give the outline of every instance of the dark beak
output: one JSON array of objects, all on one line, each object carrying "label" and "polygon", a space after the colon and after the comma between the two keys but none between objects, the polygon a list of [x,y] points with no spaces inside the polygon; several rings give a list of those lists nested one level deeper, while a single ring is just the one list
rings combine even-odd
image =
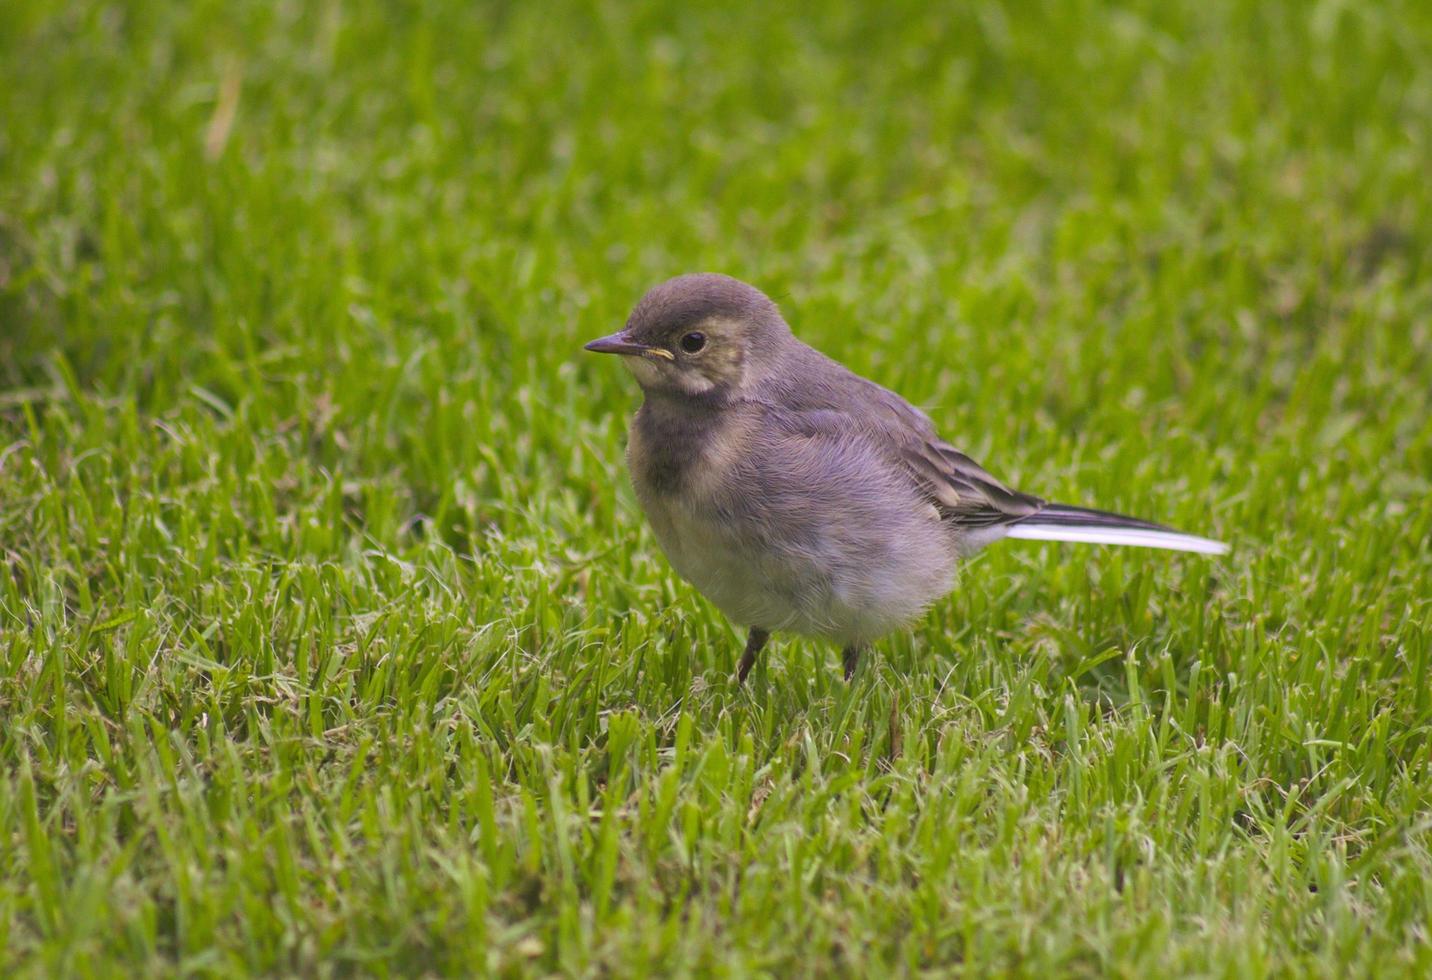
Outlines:
[{"label": "dark beak", "polygon": [[674,359],[670,352],[660,347],[656,347],[631,341],[623,330],[619,332],[594,340],[584,345],[584,349],[592,352],[655,357],[670,360]]}]

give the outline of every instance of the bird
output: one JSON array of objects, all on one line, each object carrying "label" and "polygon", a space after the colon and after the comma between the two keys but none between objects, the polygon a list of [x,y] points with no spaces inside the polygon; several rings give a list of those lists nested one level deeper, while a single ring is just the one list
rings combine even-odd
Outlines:
[{"label": "bird", "polygon": [[913,622],[953,588],[957,563],[1002,538],[1140,546],[1215,555],[1227,552],[1226,544],[1120,514],[1051,502],[1009,487],[940,436],[929,417],[902,398],[798,340],[774,301],[754,286],[719,273],[679,274],[642,295],[622,329],[585,344],[585,350],[619,356],[641,388],[644,400],[630,422],[626,460],[636,497],[672,567],[734,622],[748,630],[735,678],[742,684],[773,633],[788,632],[839,644],[846,682],[854,676],[862,655],[878,638]]}]

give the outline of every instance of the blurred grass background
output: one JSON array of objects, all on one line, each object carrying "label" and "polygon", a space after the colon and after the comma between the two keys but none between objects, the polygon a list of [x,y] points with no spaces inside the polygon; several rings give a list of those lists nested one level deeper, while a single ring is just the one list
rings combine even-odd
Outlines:
[{"label": "blurred grass background", "polygon": [[[0,10],[0,949],[12,974],[990,972],[1112,974],[1428,973],[1432,890],[1429,656],[1432,610],[1432,8],[1420,3],[1264,2],[756,5],[746,9],[614,4],[8,2]],[[694,269],[733,273],[774,295],[802,338],[927,408],[946,435],[1008,481],[1045,496],[1135,512],[1235,543],[1227,561],[1010,542],[970,564],[956,593],[846,688],[828,648],[784,639],[742,691],[728,677],[741,638],[661,560],[628,491],[620,447],[637,396],[624,371],[579,352],[661,278]]]}]

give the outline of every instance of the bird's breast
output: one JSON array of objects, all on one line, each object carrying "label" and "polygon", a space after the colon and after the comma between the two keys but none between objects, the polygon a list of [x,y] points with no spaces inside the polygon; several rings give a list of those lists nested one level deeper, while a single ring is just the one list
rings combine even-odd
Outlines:
[{"label": "bird's breast", "polygon": [[755,421],[731,412],[684,413],[654,409],[648,402],[636,415],[630,431],[627,460],[635,488],[645,506],[648,500],[678,494],[685,502],[692,503],[713,493],[722,483],[731,479],[747,453]]},{"label": "bird's breast", "polygon": [[724,585],[742,577],[741,569],[750,567],[749,513],[744,521],[732,512],[734,502],[749,495],[755,421],[734,415],[696,420],[644,410],[633,421],[628,449],[628,462],[635,493],[661,546],[679,573],[708,593],[728,591]]}]

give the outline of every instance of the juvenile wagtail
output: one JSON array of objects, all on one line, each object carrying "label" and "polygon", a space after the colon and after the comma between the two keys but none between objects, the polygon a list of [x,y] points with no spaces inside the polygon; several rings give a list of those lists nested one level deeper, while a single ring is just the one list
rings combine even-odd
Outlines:
[{"label": "juvenile wagtail", "polygon": [[952,588],[956,562],[1002,537],[1099,543],[1222,554],[1225,544],[1126,516],[1045,501],[1006,486],[938,435],[928,417],[901,398],[798,341],[772,300],[748,284],[718,274],[691,274],[668,280],[645,293],[621,331],[586,344],[586,350],[620,355],[643,389],[644,401],[631,423],[627,460],[637,497],[673,567],[733,620],[750,631],[736,674],[742,682],[773,631],[789,631],[840,643],[847,681],[870,642],[909,623]]}]

